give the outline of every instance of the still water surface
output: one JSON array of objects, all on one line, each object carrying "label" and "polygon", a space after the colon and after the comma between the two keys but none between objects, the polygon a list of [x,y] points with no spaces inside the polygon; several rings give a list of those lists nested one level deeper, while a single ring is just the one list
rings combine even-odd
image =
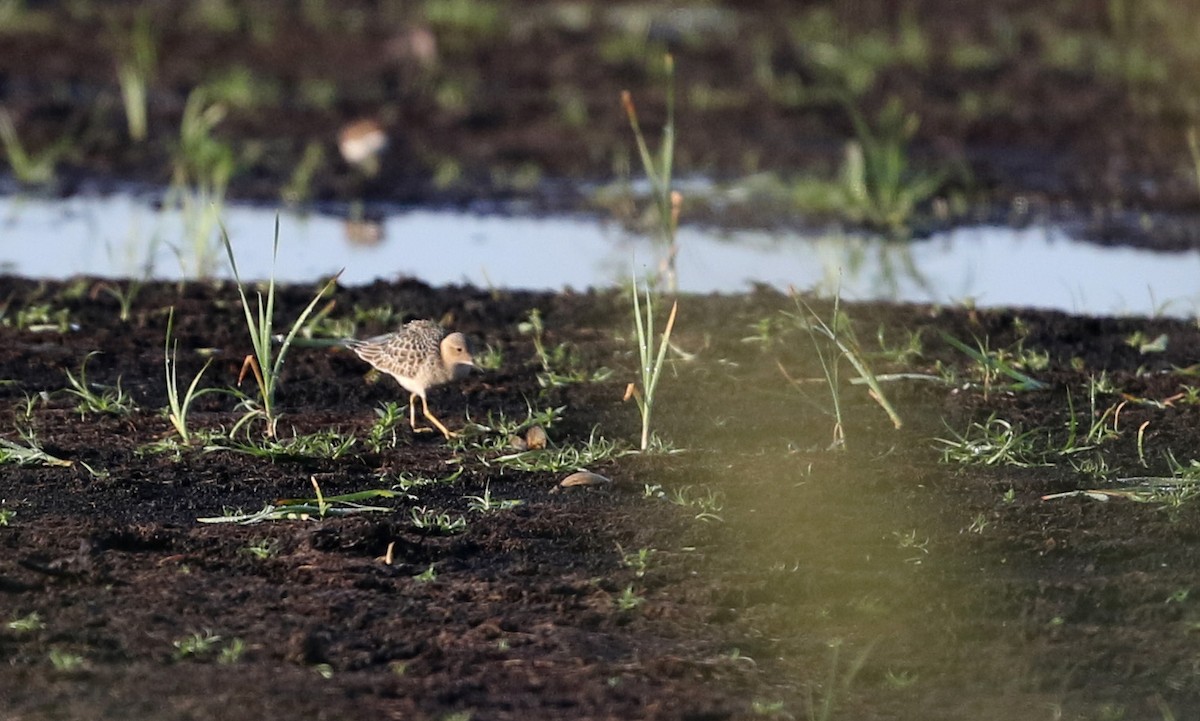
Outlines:
[{"label": "still water surface", "polygon": [[[982,307],[1025,306],[1094,314],[1166,314],[1190,318],[1200,307],[1200,251],[1169,253],[1099,246],[1072,237],[1066,229],[1054,226],[1023,228],[980,226],[951,230],[911,244],[894,244],[864,234],[738,231],[685,227],[679,233],[678,277],[680,289],[693,292],[740,292],[756,283],[840,293],[845,299],[953,303],[971,301]],[[284,212],[280,217],[281,249],[274,274],[283,281],[310,281],[344,268],[343,282],[356,284],[411,275],[433,284],[460,283],[526,289],[582,288],[611,285],[657,265],[658,249],[652,241],[591,217],[485,215],[417,208],[389,215],[376,225],[352,225],[335,216]],[[61,278],[79,274],[173,279],[204,274],[228,276],[227,264],[213,232],[199,245],[183,239],[190,235],[181,212],[158,210],[147,200],[128,195],[47,200],[0,196],[0,271],[34,277]],[[262,206],[230,204],[221,216],[234,242],[243,277],[269,277],[276,209]]]}]

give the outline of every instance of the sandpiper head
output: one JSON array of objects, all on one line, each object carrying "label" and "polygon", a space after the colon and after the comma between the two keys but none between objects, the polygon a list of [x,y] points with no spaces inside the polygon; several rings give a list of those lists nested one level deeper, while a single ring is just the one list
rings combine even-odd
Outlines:
[{"label": "sandpiper head", "polygon": [[461,332],[449,333],[440,343],[442,362],[455,379],[465,378],[476,366],[466,338]]}]

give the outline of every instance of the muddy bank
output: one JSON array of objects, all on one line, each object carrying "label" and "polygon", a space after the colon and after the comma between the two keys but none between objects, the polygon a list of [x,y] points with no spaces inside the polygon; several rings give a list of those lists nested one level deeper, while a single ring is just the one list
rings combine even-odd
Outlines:
[{"label": "muddy bank", "polygon": [[[729,181],[765,172],[776,176],[784,199],[801,192],[790,184],[798,177],[836,178],[848,139],[866,140],[852,122],[858,113],[880,140],[900,139],[911,171],[943,177],[940,212],[1054,210],[1066,202],[1086,212],[1163,211],[1194,213],[1200,203],[1185,137],[1196,113],[1195,53],[1185,29],[1195,9],[1161,3],[1009,2],[1000,7],[929,0],[898,8],[859,3],[727,3],[688,7],[476,0],[403,5],[371,2],[280,4],[254,1],[202,5],[182,13],[159,3],[18,4],[0,28],[0,99],[25,147],[57,158],[60,193],[131,177],[162,185],[179,177],[181,152],[200,156],[182,174],[226,177],[235,196],[266,199],[356,199],[467,205],[503,198],[525,199],[544,209],[586,208],[594,199],[577,181],[607,182],[641,170],[618,95],[630,89],[652,136],[664,119],[663,55],[674,52],[678,76],[677,172]],[[392,139],[374,174],[360,172],[337,157],[337,129],[361,116],[377,119]],[[202,86],[204,107],[213,107],[207,148],[179,140],[190,93]],[[133,68],[146,97],[144,139],[132,140],[119,78]],[[779,204],[763,200],[740,214],[735,208],[725,222],[780,222],[798,213],[789,200]],[[911,114],[911,145],[883,125],[879,113],[894,100]]]}]

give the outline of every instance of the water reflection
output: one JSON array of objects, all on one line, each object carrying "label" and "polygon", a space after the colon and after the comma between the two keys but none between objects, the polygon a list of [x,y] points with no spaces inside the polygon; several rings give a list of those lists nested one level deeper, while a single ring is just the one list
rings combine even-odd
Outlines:
[{"label": "water reflection", "polygon": [[917,265],[914,255],[914,244],[891,242],[860,235],[849,235],[832,233],[813,241],[822,264],[823,278],[813,289],[827,295],[847,291],[843,287],[848,279],[854,288],[870,288],[875,295],[865,297],[885,299],[913,299],[920,297],[937,302],[938,291]]},{"label": "water reflection", "polygon": [[382,243],[385,237],[383,224],[373,220],[345,220],[343,227],[343,236],[348,244],[353,246],[368,247],[376,246]]},{"label": "water reflection", "polygon": [[[915,243],[892,243],[866,234],[728,231],[688,227],[679,230],[677,266],[681,290],[692,292],[741,292],[754,283],[840,293],[847,299],[954,303],[970,300],[981,306],[1031,306],[1076,312],[1193,315],[1200,301],[1200,252],[1163,253],[1094,245],[1073,239],[1061,228],[974,227],[950,231]],[[312,281],[345,267],[344,282],[355,284],[410,275],[434,284],[457,283],[535,289],[600,286],[624,282],[634,262],[639,272],[651,273],[660,265],[660,249],[651,241],[594,218],[501,216],[415,209],[353,222],[332,215],[283,213],[280,217],[281,251],[275,273],[283,281]],[[0,197],[0,268],[25,276],[59,278],[82,273],[112,277],[193,278],[204,265],[219,275],[226,274],[214,233],[198,233],[187,213],[158,207],[150,200],[118,195],[57,200]],[[266,277],[271,271],[276,208],[229,204],[222,214],[246,277]]]}]

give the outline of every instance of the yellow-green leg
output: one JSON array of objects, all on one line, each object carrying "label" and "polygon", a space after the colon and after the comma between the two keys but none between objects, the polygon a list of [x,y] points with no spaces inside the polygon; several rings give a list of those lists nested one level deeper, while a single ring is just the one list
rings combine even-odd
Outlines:
[{"label": "yellow-green leg", "polygon": [[[431,432],[432,429],[423,427],[419,427],[416,425],[415,404],[418,396],[413,392],[410,396],[410,424],[414,433]],[[425,401],[424,397],[421,398],[423,405]],[[428,412],[426,409],[425,413],[428,417]]]},{"label": "yellow-green leg", "polygon": [[[448,439],[457,434],[450,431],[429,411],[426,399],[422,396],[421,400],[423,408],[423,413],[427,419],[435,425],[443,434]],[[423,429],[427,431],[431,429]]]}]

